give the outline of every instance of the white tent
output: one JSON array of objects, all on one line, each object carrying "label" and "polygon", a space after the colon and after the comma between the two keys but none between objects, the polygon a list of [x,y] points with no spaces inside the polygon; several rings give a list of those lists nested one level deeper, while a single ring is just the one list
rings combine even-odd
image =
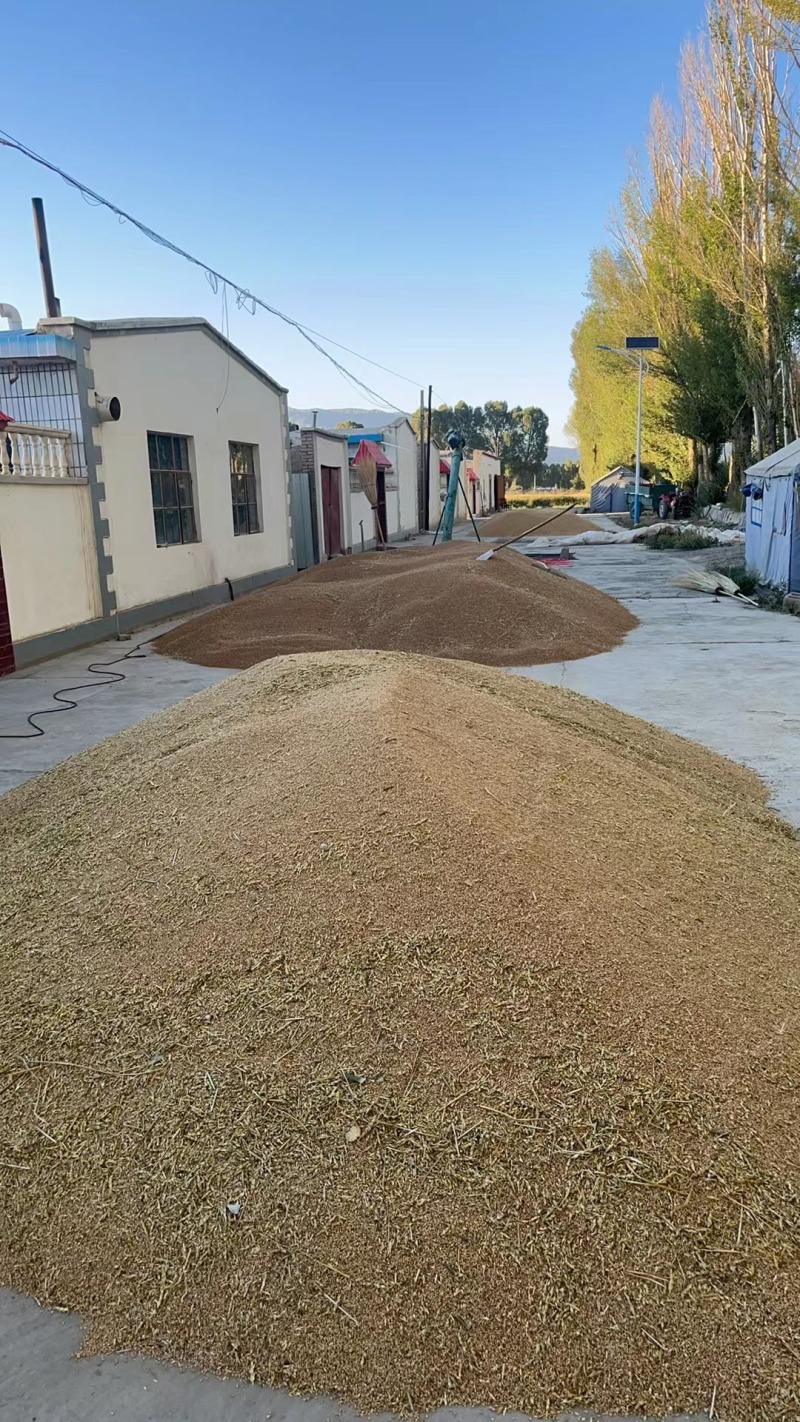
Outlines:
[{"label": "white tent", "polygon": [[790,444],[751,467],[747,472],[744,490],[746,499],[745,552],[747,565],[755,571],[762,582],[791,591],[800,591],[800,439]]}]

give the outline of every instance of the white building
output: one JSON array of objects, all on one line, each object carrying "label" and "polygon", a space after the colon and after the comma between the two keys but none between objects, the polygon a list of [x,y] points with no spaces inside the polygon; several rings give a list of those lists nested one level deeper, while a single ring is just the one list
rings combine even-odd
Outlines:
[{"label": "white building", "polygon": [[[408,418],[404,415],[386,424],[350,432],[348,436],[351,459],[362,440],[377,447],[388,462],[384,465],[379,462],[378,475],[378,513],[384,533],[389,541],[407,538],[420,530],[420,449],[415,432]],[[365,546],[375,546],[373,513],[355,475],[351,481],[351,510],[352,547],[360,551],[360,525],[366,530]]]},{"label": "white building", "polygon": [[[468,520],[471,512],[473,517],[479,518],[493,512],[497,506],[496,489],[501,470],[501,463],[499,457],[488,451],[477,450],[463,456],[460,474],[461,484],[457,495],[455,517],[457,521]],[[448,451],[441,461],[442,470],[441,483],[443,501],[446,492],[452,455]]]},{"label": "white building", "polygon": [[[471,512],[475,518],[488,514],[496,508],[495,489],[495,478],[500,475],[501,463],[498,456],[488,451],[476,450],[465,458],[465,472],[464,487],[469,497]],[[460,517],[469,517],[465,509]]]},{"label": "white building", "polygon": [[[0,411],[12,418],[0,440],[0,543],[10,630],[18,665],[254,588],[291,571],[294,565],[290,523],[286,391],[202,318],[144,319],[93,322],[60,317],[41,322],[35,331],[13,330],[0,333]],[[0,670],[2,666],[3,605],[0,597]]]}]

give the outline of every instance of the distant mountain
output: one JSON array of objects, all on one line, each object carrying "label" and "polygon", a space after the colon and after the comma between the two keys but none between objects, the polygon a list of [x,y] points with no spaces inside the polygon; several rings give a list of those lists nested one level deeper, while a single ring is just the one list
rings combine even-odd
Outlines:
[{"label": "distant mountain", "polygon": [[[343,421],[353,421],[361,425],[366,429],[375,429],[401,417],[385,410],[346,409],[317,409],[317,427],[331,429]],[[311,426],[313,422],[313,410],[289,408],[289,418],[291,422],[298,424],[301,428]]]},{"label": "distant mountain", "polygon": [[[317,426],[324,429],[330,429],[345,421],[354,421],[366,430],[379,428],[400,417],[384,410],[369,410],[351,408],[317,409]],[[579,461],[580,456],[577,448],[550,445],[548,451],[547,464],[560,464]],[[289,408],[289,420],[302,428],[312,425],[314,412],[310,409]]]},{"label": "distant mountain", "polygon": [[569,462],[579,462],[580,458],[580,454],[577,448],[571,447],[549,446],[547,460],[547,464],[563,464]]}]

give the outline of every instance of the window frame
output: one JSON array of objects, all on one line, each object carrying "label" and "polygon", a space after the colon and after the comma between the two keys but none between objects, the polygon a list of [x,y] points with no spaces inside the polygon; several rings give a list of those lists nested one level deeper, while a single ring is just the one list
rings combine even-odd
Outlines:
[{"label": "window frame", "polygon": [[[234,537],[249,536],[260,534],[264,532],[258,445],[239,440],[228,440],[232,521]],[[242,471],[234,469],[234,457],[239,452],[250,455],[250,467]],[[245,498],[237,497],[237,492],[241,493],[243,479]]]},{"label": "window frame", "polygon": [[[192,545],[201,541],[195,494],[195,479],[191,437],[170,432],[147,430],[148,463],[156,548],[172,548]],[[168,537],[168,531],[177,531],[178,537]]]}]

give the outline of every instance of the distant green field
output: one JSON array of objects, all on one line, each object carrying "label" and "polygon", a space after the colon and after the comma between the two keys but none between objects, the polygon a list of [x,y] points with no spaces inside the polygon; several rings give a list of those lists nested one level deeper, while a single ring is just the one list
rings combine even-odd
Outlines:
[{"label": "distant green field", "polygon": [[576,505],[580,507],[587,506],[589,499],[588,491],[547,491],[543,490],[531,491],[523,491],[513,487],[507,491],[506,502],[509,507],[523,507],[531,505],[558,507]]}]

